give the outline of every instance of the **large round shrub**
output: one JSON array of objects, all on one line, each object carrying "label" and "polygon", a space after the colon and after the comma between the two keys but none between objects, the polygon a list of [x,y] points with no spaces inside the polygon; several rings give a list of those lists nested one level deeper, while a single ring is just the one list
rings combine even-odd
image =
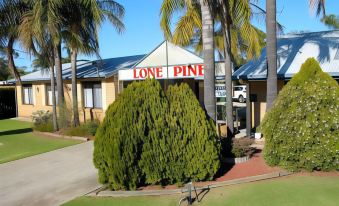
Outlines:
[{"label": "large round shrub", "polygon": [[[142,159],[143,143],[153,140],[160,142],[166,135],[166,124],[164,116],[168,108],[168,103],[166,99],[159,83],[153,80],[148,80],[141,82],[135,82],[129,85],[120,95],[114,103],[110,105],[106,112],[105,117],[96,134],[96,138],[94,144],[94,163],[99,171],[99,182],[106,184],[111,188],[116,190],[123,189],[135,189],[142,179],[143,172],[139,165],[140,159]],[[155,153],[159,152],[158,149]]]},{"label": "large round shrub", "polygon": [[219,148],[216,132],[212,123],[208,121],[194,94],[187,85],[173,86],[168,89],[168,98],[163,92],[159,83],[155,80],[147,80],[140,82],[134,82],[128,86],[106,112],[105,118],[96,135],[94,154],[94,162],[99,171],[99,179],[101,183],[106,184],[111,188],[116,190],[123,189],[134,189],[141,184],[164,184],[200,180],[211,179],[217,171],[220,165],[218,156]]},{"label": "large round shrub", "polygon": [[337,82],[326,73],[322,71],[317,61],[313,58],[307,60],[302,66],[300,71],[292,78],[279,94],[272,109],[266,115],[261,126],[261,130],[265,138],[265,143],[264,156],[267,162],[271,165],[277,165],[293,171],[302,169],[311,170],[326,170],[339,169],[339,87]]}]

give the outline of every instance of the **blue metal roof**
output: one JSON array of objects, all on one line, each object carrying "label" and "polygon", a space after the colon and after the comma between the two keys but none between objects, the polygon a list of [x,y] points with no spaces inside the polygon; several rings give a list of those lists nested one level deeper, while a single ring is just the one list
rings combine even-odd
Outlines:
[{"label": "blue metal roof", "polygon": [[[278,38],[277,47],[277,74],[279,79],[289,79],[300,70],[301,65],[305,62],[307,58],[313,57],[317,59],[323,71],[328,73],[335,78],[339,78],[339,58],[337,57],[339,50],[339,30],[333,30],[335,31],[314,32],[310,33],[294,34],[287,35],[280,38]],[[251,80],[259,80],[266,79],[267,75],[266,47],[259,58],[251,61],[241,67],[233,73],[232,78],[236,80],[238,79]]]},{"label": "blue metal roof", "polygon": [[[146,55],[136,55],[132,56],[121,57],[90,61],[77,61],[77,79],[94,78],[107,78],[117,73],[121,69],[127,69],[133,66]],[[50,80],[50,75],[49,71],[36,71],[21,77],[22,82],[42,81],[46,81]],[[71,65],[72,64],[68,63],[63,65],[63,79],[71,79]],[[14,82],[14,78],[13,80],[9,80],[9,82]]]}]

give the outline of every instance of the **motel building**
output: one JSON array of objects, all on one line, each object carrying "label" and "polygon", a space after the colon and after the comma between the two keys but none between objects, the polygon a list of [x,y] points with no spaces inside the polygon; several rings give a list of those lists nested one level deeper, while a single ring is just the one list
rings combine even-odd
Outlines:
[{"label": "motel building", "polygon": [[[164,89],[170,84],[182,83],[183,82],[187,83],[194,92],[200,103],[203,104],[204,94],[203,82],[204,76],[204,72],[203,59],[195,54],[187,50],[177,46],[169,42],[165,41],[147,55],[139,55],[113,58],[94,61],[77,61],[77,82],[79,113],[81,122],[92,119],[103,120],[105,112],[110,104],[114,102],[118,95],[133,81],[145,80],[147,78],[153,78],[158,79]],[[23,117],[30,118],[33,112],[40,110],[52,111],[52,96],[49,72],[36,71],[21,77],[22,85],[17,85],[17,98],[18,116]],[[72,95],[71,86],[71,64],[63,64],[64,93],[67,105],[71,106]],[[217,92],[218,96],[218,107],[223,113],[225,105],[225,93],[222,89]],[[224,73],[222,67],[222,63],[216,63],[216,75],[219,82],[224,82]],[[220,120],[224,121],[225,115],[218,115]]]},{"label": "motel building", "polygon": [[[114,102],[118,95],[133,81],[143,80],[149,77],[158,79],[164,89],[170,84],[186,82],[194,92],[199,101],[203,106],[204,92],[204,72],[203,59],[195,54],[169,42],[165,41],[147,55],[139,55],[113,58],[94,61],[78,61],[77,79],[79,113],[81,122],[91,119],[102,120],[109,105]],[[277,42],[278,82],[278,91],[299,71],[301,66],[308,58],[313,57],[317,59],[322,69],[339,82],[339,30],[333,31],[293,34],[280,37]],[[247,134],[254,128],[258,127],[266,112],[266,86],[267,70],[266,51],[264,48],[260,57],[244,65],[233,73],[232,79],[246,86],[246,107],[245,111]],[[51,94],[50,77],[48,72],[37,71],[22,77],[23,86],[17,85],[17,105],[19,117],[31,117],[32,113],[38,110],[47,110],[52,111],[51,103],[52,98]],[[217,123],[225,123],[225,108],[224,71],[222,62],[215,63],[216,86]],[[71,73],[70,64],[63,64],[64,89],[66,102],[71,106]]]}]

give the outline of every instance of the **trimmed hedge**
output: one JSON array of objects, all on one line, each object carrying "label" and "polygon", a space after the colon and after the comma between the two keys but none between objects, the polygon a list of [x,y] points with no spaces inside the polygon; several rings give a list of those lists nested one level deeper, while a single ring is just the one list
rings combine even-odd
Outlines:
[{"label": "trimmed hedge", "polygon": [[145,184],[159,184],[178,183],[191,180],[198,180],[211,179],[219,168],[219,147],[213,125],[207,121],[206,116],[192,92],[188,92],[188,87],[183,85],[179,87],[169,87],[167,99],[160,85],[156,80],[147,80],[140,82],[134,82],[128,86],[106,112],[105,118],[96,134],[94,153],[94,163],[99,171],[99,181],[115,190],[137,189],[135,187]]},{"label": "trimmed hedge", "polygon": [[302,66],[300,71],[292,78],[279,94],[272,109],[265,116],[261,126],[261,130],[265,138],[265,143],[264,156],[269,165],[277,165],[292,171],[304,169],[309,171],[316,170],[323,170],[325,171],[339,169],[339,90],[338,83],[326,73],[322,71],[316,59],[310,58]]}]

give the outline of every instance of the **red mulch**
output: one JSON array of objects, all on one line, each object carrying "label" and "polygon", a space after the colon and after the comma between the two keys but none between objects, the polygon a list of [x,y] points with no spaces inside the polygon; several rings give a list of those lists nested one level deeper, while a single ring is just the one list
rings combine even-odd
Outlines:
[{"label": "red mulch", "polygon": [[[266,164],[262,156],[262,152],[258,152],[260,153],[255,153],[248,162],[232,165],[224,163],[223,164],[224,168],[222,172],[222,175],[214,180],[216,181],[199,182],[195,182],[194,185],[196,186],[200,186],[209,185],[218,182],[235,179],[266,174],[279,171],[283,171],[280,168],[276,167],[271,167],[267,165]],[[163,187],[162,187],[158,185],[149,185],[151,186],[140,187],[139,190],[148,190],[171,189],[175,189],[180,188],[176,185],[170,185]]]},{"label": "red mulch", "polygon": [[[260,175],[275,172],[283,171],[280,167],[271,167],[266,164],[264,158],[263,160],[262,152],[258,152],[253,155],[248,162],[232,165],[223,163],[224,168],[221,175],[214,180],[215,181],[197,182],[193,183],[194,185],[199,187],[208,185],[219,182],[241,178]],[[300,172],[293,175],[308,176],[339,176],[339,171],[329,172],[325,172],[316,171],[312,172]],[[151,185],[147,186],[138,188],[138,190],[150,190],[171,189],[176,189],[180,188],[176,185],[170,185],[163,187],[159,185]]]}]

